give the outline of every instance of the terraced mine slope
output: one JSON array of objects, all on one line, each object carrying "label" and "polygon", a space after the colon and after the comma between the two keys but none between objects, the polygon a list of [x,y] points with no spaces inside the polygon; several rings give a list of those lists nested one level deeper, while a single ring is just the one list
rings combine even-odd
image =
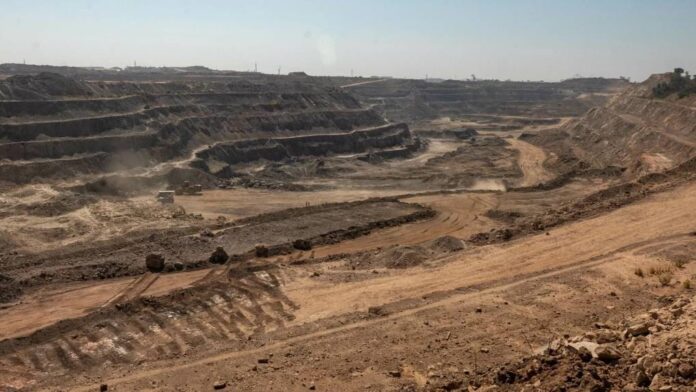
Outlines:
[{"label": "terraced mine slope", "polygon": [[459,81],[451,80],[441,81],[385,79],[372,82],[348,84],[346,88],[389,118],[396,121],[410,121],[427,118],[450,117],[483,114],[493,115],[549,117],[558,116],[578,116],[591,107],[602,104],[610,94],[614,93],[627,86],[628,82],[618,79],[590,78],[588,79],[571,79],[558,83],[530,82],[474,81]]},{"label": "terraced mine slope", "polygon": [[[200,148],[222,141],[242,140],[246,143],[259,143],[272,138],[303,135],[341,133],[382,125],[386,122],[373,111],[362,108],[357,100],[340,90],[311,83],[282,79],[260,83],[232,77],[218,81],[115,82],[79,80],[53,73],[41,73],[37,75],[14,75],[0,82],[0,180],[21,184],[44,179],[70,179],[82,174],[95,174],[115,172],[120,170],[152,168],[161,163],[178,162],[179,167]],[[406,140],[402,139],[384,141],[370,148],[396,147]],[[407,128],[405,139],[411,139]]]}]

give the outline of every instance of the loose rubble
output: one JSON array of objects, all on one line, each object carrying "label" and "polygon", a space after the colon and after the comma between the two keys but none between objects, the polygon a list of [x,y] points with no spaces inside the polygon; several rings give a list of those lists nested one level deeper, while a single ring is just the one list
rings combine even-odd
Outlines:
[{"label": "loose rubble", "polygon": [[691,295],[672,299],[669,304],[661,308],[651,310],[619,325],[595,323],[595,329],[578,336],[558,339],[541,348],[538,354],[501,367],[488,369],[462,377],[460,372],[437,371],[429,368],[427,384],[420,389],[430,391],[456,390],[469,391],[590,391],[597,392],[622,391],[627,392],[650,391],[662,391],[683,392],[696,390],[696,303]]}]

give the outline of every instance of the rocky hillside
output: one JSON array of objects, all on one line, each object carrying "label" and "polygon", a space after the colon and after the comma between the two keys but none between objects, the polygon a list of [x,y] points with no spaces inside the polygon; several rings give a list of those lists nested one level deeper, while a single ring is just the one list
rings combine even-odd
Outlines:
[{"label": "rocky hillside", "polygon": [[680,97],[675,94],[662,98],[655,98],[652,88],[665,79],[668,75],[654,75],[643,83],[634,86],[615,96],[605,105],[593,108],[576,121],[570,122],[559,129],[544,131],[537,135],[523,135],[524,139],[553,150],[560,157],[559,161],[550,163],[566,163],[579,160],[594,168],[603,168],[609,166],[617,166],[625,168],[628,176],[635,176],[651,172],[661,171],[674,167],[696,155],[696,96]]}]

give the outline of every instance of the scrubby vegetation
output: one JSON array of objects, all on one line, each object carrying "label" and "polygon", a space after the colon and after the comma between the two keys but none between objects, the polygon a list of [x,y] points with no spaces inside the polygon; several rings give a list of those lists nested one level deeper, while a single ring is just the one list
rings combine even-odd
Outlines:
[{"label": "scrubby vegetation", "polygon": [[693,93],[696,94],[696,75],[692,78],[687,71],[686,73],[683,68],[675,68],[670,77],[669,82],[661,82],[653,88],[653,96],[660,98],[664,98],[677,92],[679,98],[685,97]]}]

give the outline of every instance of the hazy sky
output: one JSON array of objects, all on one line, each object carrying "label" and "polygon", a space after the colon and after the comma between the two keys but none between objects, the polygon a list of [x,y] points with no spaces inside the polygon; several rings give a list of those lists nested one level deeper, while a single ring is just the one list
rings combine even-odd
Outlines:
[{"label": "hazy sky", "polygon": [[473,73],[480,78],[527,80],[557,80],[575,76],[627,76],[639,79],[680,66],[696,72],[696,0],[548,0],[413,1],[405,0],[286,1],[146,0],[0,0],[0,62],[25,62],[34,64],[125,66],[137,61],[138,65],[163,66],[203,65],[218,69],[248,70],[257,62],[259,71],[270,73],[303,70],[311,74],[349,75],[352,68],[357,76],[386,75],[420,78],[424,77],[467,78]]}]

